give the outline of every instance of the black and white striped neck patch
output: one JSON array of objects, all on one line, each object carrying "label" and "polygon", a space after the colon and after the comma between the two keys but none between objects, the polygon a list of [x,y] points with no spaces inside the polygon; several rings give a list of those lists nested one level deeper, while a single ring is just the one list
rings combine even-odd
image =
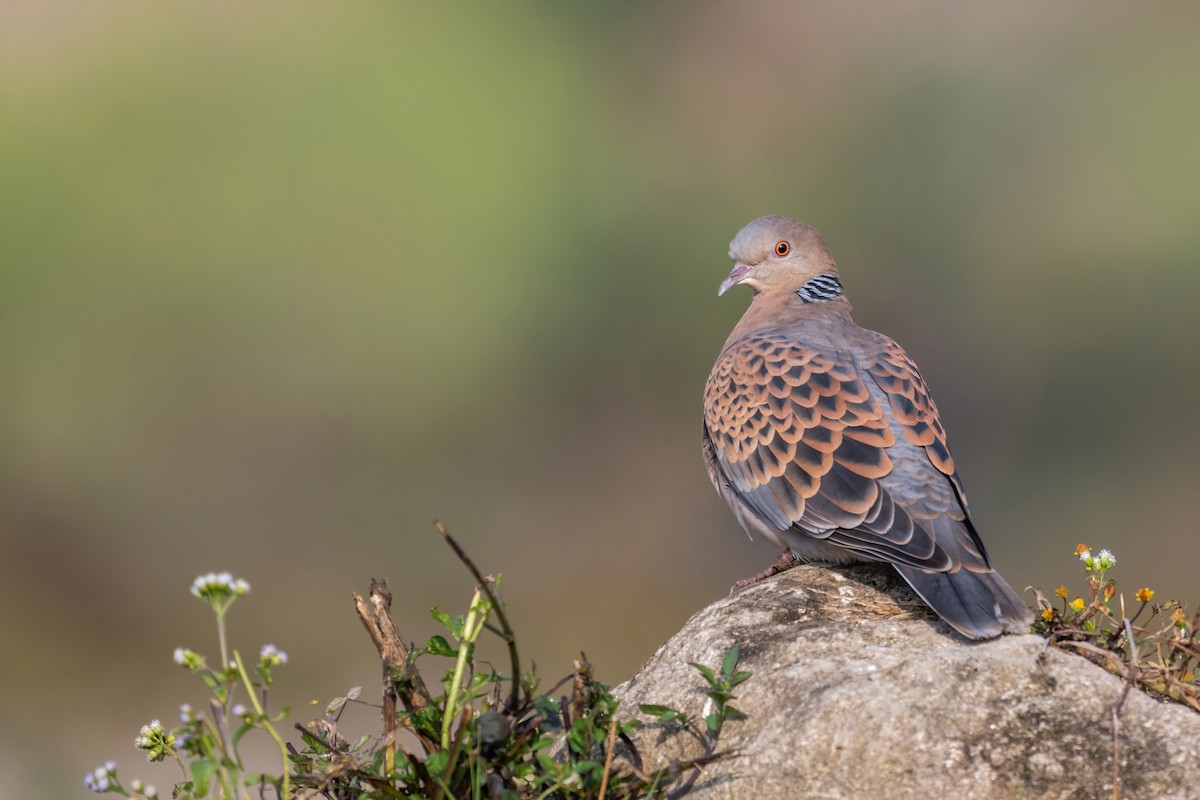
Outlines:
[{"label": "black and white striped neck patch", "polygon": [[843,290],[839,279],[835,273],[830,272],[821,274],[811,279],[799,289],[796,293],[803,302],[807,303],[828,301],[843,297]]}]

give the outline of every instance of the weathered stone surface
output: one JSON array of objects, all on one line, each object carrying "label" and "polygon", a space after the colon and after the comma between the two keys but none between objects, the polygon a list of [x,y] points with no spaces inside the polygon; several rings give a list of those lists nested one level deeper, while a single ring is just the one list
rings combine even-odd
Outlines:
[{"label": "weathered stone surface", "polygon": [[[871,566],[830,568],[802,566],[741,590],[699,612],[628,681],[616,690],[626,714],[633,714],[638,703],[666,704],[702,718],[706,710],[702,679],[688,661],[716,666],[733,642],[741,643],[741,667],[754,673],[738,690],[735,704],[749,719],[727,723],[718,749],[739,751],[738,757],[709,766],[691,798],[924,798],[1081,800],[1113,797],[1111,708],[1122,692],[1122,679],[1078,657],[1042,648],[1042,638],[1024,634],[976,644],[963,639],[929,613],[890,568]],[[1128,696],[1120,716],[1120,781],[1122,798],[1200,799],[1200,715],[1180,705],[1160,703],[1135,689]],[[635,740],[648,769],[700,752],[691,736],[666,736],[656,725],[647,725]]]}]

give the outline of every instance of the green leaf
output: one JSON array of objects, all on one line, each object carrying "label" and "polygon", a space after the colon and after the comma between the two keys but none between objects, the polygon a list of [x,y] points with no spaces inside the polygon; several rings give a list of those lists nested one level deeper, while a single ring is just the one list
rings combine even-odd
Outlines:
[{"label": "green leaf", "polygon": [[434,655],[453,657],[457,656],[457,651],[451,647],[448,641],[442,635],[435,635],[430,638],[426,648],[427,652]]},{"label": "green leaf", "polygon": [[189,764],[192,780],[194,797],[202,798],[207,796],[213,779],[220,770],[220,759],[212,758],[197,758]]},{"label": "green leaf", "polygon": [[716,713],[711,713],[706,718],[706,726],[709,733],[714,735],[719,731],[721,724],[721,719],[720,715]]},{"label": "green leaf", "polygon": [[449,762],[449,752],[441,749],[428,755],[426,759],[426,766],[430,773],[436,775],[443,775]]},{"label": "green leaf", "polygon": [[732,696],[731,692],[723,689],[712,689],[705,694],[718,704],[723,704],[729,700]]},{"label": "green leaf", "polygon": [[724,709],[724,716],[726,720],[743,720],[747,718],[745,713],[731,706],[726,706]]},{"label": "green leaf", "polygon": [[728,681],[733,674],[739,658],[740,650],[739,644],[735,643],[730,649],[725,656],[722,665],[722,674]]},{"label": "green leaf", "polygon": [[696,662],[688,662],[690,666],[692,666],[698,670],[710,685],[716,685],[717,679],[715,672],[711,668]]},{"label": "green leaf", "polygon": [[465,617],[459,614],[454,620],[449,627],[449,630],[452,636],[457,640],[462,640],[465,627]]},{"label": "green leaf", "polygon": [[752,673],[748,671],[739,671],[732,676],[729,681],[731,687],[739,685],[751,677]]},{"label": "green leaf", "polygon": [[451,615],[441,611],[434,605],[430,610],[431,616],[443,626],[447,631],[451,630],[452,620]]},{"label": "green leaf", "polygon": [[667,706],[650,704],[639,705],[639,709],[644,713],[656,717],[659,724],[667,724],[678,721],[686,720],[686,715],[678,710]]},{"label": "green leaf", "polygon": [[536,739],[531,746],[531,750],[539,751],[547,749],[553,746],[557,741],[557,737],[550,734],[545,734]]},{"label": "green leaf", "polygon": [[561,708],[558,701],[546,695],[541,695],[534,698],[533,703],[535,707],[540,713],[547,728],[554,730],[561,729],[563,720],[562,719]]},{"label": "green leaf", "polygon": [[251,722],[246,722],[241,724],[232,737],[232,742],[235,750],[245,734],[257,727],[255,723]]}]

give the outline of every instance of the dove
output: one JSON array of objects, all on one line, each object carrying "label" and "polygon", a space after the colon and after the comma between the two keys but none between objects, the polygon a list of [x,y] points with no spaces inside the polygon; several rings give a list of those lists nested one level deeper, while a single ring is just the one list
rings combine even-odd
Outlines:
[{"label": "dove", "polygon": [[833,564],[873,561],[889,563],[944,621],[971,640],[1027,630],[1033,615],[1009,584],[994,570],[969,513],[967,501],[934,401],[913,360],[896,341],[855,324],[836,266],[820,234],[806,223],[784,216],[764,216],[749,223],[732,240],[728,254],[735,264],[717,294],[743,284],[753,290],[753,299],[722,348],[705,386],[702,448],[710,479],[748,535],[760,534],[794,560]]}]

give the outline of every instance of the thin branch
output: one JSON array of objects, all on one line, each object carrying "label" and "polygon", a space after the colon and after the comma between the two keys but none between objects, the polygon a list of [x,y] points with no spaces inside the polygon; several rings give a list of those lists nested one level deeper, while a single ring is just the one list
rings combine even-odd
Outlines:
[{"label": "thin branch", "polygon": [[616,715],[611,716],[605,762],[598,796],[599,800],[603,800],[606,792],[614,754],[614,748],[617,725]]},{"label": "thin branch", "polygon": [[506,707],[510,714],[515,714],[521,706],[521,692],[522,682],[519,658],[515,635],[509,623],[503,606],[494,592],[494,582],[484,577],[477,567],[453,538],[444,524],[439,520],[434,519],[434,524],[436,528],[476,580],[487,596],[494,609],[501,628],[502,637],[507,645],[512,669],[511,688]]}]

